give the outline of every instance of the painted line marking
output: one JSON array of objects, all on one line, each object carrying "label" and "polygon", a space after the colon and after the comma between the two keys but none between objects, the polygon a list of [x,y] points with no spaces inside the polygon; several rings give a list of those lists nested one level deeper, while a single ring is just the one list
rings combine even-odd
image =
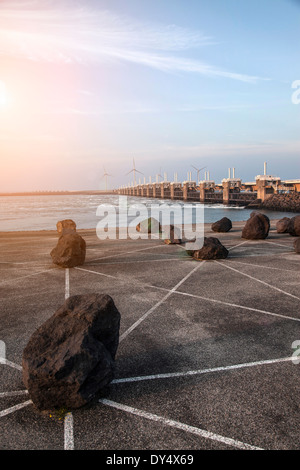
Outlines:
[{"label": "painted line marking", "polygon": [[177,288],[181,286],[189,277],[205,263],[205,261],[203,261],[199,264],[189,273],[180,281],[159,301],[143,315],[126,331],[121,335],[119,339],[119,343],[121,342],[139,325],[155,310],[168,298],[175,292]]},{"label": "painted line marking", "polygon": [[65,300],[69,298],[70,294],[70,275],[69,268],[66,268],[65,273]]},{"label": "painted line marking", "polygon": [[[220,304],[236,308],[249,310],[252,311],[282,318],[290,320],[298,321],[299,323],[300,318],[291,317],[286,315],[276,313],[254,308],[252,307],[248,307],[243,305],[222,301],[215,299],[209,298],[202,296],[181,291],[176,290],[172,293],[190,297],[206,301]],[[171,293],[173,292],[166,288],[149,284],[141,283],[141,287],[147,287]]]},{"label": "painted line marking", "polygon": [[285,291],[265,282],[254,277],[248,274],[242,272],[232,267],[220,262],[215,260],[214,262],[226,268],[234,271],[242,275],[258,282],[269,287],[282,293],[298,300],[300,300],[300,298],[292,294]]},{"label": "painted line marking", "polygon": [[[264,242],[272,244],[283,247],[288,248],[290,247],[287,245],[288,244],[285,245],[275,242],[267,240],[264,240]],[[292,247],[289,248],[291,248],[292,251]]]},{"label": "painted line marking", "polygon": [[0,364],[7,365],[18,370],[22,371],[22,366],[21,366],[10,361],[2,357],[0,357]]},{"label": "painted line marking", "polygon": [[74,434],[73,421],[73,417],[72,413],[67,413],[64,419],[64,450],[74,450]]},{"label": "painted line marking", "polygon": [[175,294],[183,295],[208,301],[221,304],[228,306],[233,307],[244,309],[256,312],[278,317],[299,322],[300,318],[298,318],[287,316],[282,314],[278,314],[251,307],[243,306],[244,305],[235,304],[205,297],[179,291],[176,291]]},{"label": "painted line marking", "polygon": [[246,241],[244,241],[240,243],[231,247],[227,248],[228,251],[232,251],[231,250],[244,244],[248,242]]},{"label": "painted line marking", "polygon": [[169,258],[151,259],[140,260],[113,262],[109,262],[99,263],[98,266],[108,265],[127,264],[146,263],[157,262],[172,261],[176,262],[187,261],[191,261],[191,258],[187,256],[186,258],[179,258],[174,256],[173,258]]},{"label": "painted line marking", "polygon": [[[135,282],[141,287],[146,287],[167,292],[171,295],[173,293],[203,300],[228,306],[243,309],[249,310],[257,313],[261,313],[290,320],[296,321],[300,321],[300,319],[281,314],[277,314],[273,312],[269,312],[261,309],[258,309],[228,302],[222,301],[193,294],[180,291],[173,291],[166,288],[146,283],[142,283],[137,280]],[[118,278],[113,276],[109,276],[113,278],[122,282],[128,282],[127,279]],[[83,270],[91,273],[100,275],[107,276],[109,275],[106,275],[95,271]],[[77,269],[84,270],[81,268],[74,268]],[[168,298],[167,294],[164,299]]]},{"label": "painted line marking", "polygon": [[161,245],[156,245],[136,250],[124,252],[117,253],[119,254],[105,256],[91,260],[90,262],[97,261],[103,259],[104,259],[121,256],[123,255],[130,254],[147,250],[154,248],[166,247],[165,246],[167,245],[163,244],[164,245],[160,244]]},{"label": "painted line marking", "polygon": [[33,276],[43,273],[48,272],[51,270],[49,269],[41,271],[35,273],[20,277],[11,279],[12,280],[8,280],[0,282],[0,285],[11,282],[13,282],[23,279]]},{"label": "painted line marking", "polygon": [[203,438],[212,440],[233,447],[244,450],[263,450],[263,449],[244,443],[240,441],[222,436],[208,431],[173,420],[144,411],[106,399],[102,399],[98,401],[105,405],[124,411],[149,420],[161,423],[164,425],[172,427],[183,431],[188,432]]},{"label": "painted line marking", "polygon": [[0,411],[0,418],[12,413],[25,407],[32,404],[32,401],[30,400],[27,401],[22,403],[14,406],[2,411]]},{"label": "painted line marking", "polygon": [[[64,450],[74,450],[74,436],[73,421],[73,417],[72,413],[67,413],[64,419]],[[70,272],[69,268],[66,268],[65,273],[65,300],[69,298],[70,294]]]},{"label": "painted line marking", "polygon": [[[267,269],[276,270],[293,273],[293,275],[296,274],[300,274],[300,272],[288,269],[279,268],[267,266],[255,264],[241,262],[239,261],[233,261],[231,262],[241,264],[243,265],[252,267],[257,267]],[[229,260],[231,259],[229,258],[228,258]]]},{"label": "painted line marking", "polygon": [[20,390],[18,391],[1,392],[0,394],[0,397],[10,397],[22,395],[26,395],[28,394],[28,390]]},{"label": "painted line marking", "polygon": [[288,358],[283,358],[267,360],[239,364],[228,366],[196,370],[192,370],[184,372],[164,373],[160,374],[156,374],[145,376],[132,377],[126,378],[116,379],[111,382],[111,384],[128,383],[148,380],[163,379],[167,378],[184,377],[211,373],[227,371],[253,367],[262,365],[266,365],[279,363],[292,361],[296,359],[293,357],[286,357]]},{"label": "painted line marking", "polygon": [[75,267],[74,269],[91,273],[106,277],[115,279],[119,279],[115,276],[114,276],[98,272],[90,270],[85,269],[83,268]]}]

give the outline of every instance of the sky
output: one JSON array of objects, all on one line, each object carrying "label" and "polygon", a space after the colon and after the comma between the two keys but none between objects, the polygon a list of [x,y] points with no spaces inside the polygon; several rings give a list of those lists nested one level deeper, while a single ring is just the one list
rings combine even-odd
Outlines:
[{"label": "sky", "polygon": [[192,172],[192,179],[197,180],[194,168],[206,168],[200,172],[200,180],[205,178],[205,170],[216,184],[228,176],[228,168],[235,168],[235,176],[246,182],[255,180],[255,176],[263,173],[265,160],[269,174],[286,179],[300,178],[299,158],[300,154],[300,0],[17,0],[0,0],[0,192],[105,189],[104,172],[108,173],[108,188],[115,188],[132,182],[133,158],[142,183],[160,174],[172,182],[176,171],[179,181],[186,180],[188,172]]}]

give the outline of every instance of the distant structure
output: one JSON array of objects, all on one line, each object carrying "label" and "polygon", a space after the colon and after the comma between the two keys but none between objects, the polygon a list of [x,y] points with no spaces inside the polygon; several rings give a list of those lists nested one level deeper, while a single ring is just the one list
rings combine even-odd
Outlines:
[{"label": "distant structure", "polygon": [[109,174],[108,174],[103,166],[104,170],[104,173],[101,179],[105,178],[105,191],[109,190],[108,189],[108,185],[107,178],[109,176],[113,176]]},{"label": "distant structure", "polygon": [[126,175],[130,175],[128,174],[133,173],[134,179],[134,186],[136,186],[136,173],[138,173],[142,175],[144,174],[140,172],[141,171],[136,170],[135,166],[135,162],[133,157],[133,169],[129,171]]},{"label": "distant structure", "polygon": [[[280,192],[300,191],[300,179],[294,180],[281,181],[280,177],[267,174],[267,162],[264,162],[264,171],[262,175],[257,175],[254,182],[249,182],[243,183],[241,179],[236,177],[235,172],[235,168],[228,168],[228,177],[223,179],[220,184],[216,184],[214,180],[210,178],[210,172],[206,170],[204,179],[199,181],[199,172],[205,168],[198,169],[192,165],[197,171],[197,181],[192,181],[192,172],[188,171],[186,180],[182,182],[178,182],[178,175],[175,171],[173,181],[168,181],[166,172],[163,177],[159,174],[156,175],[156,180],[154,183],[150,175],[148,184],[144,177],[144,184],[134,182],[127,186],[123,186],[118,190],[119,194],[156,198],[199,202],[206,203],[222,203],[226,205],[232,204],[236,205],[252,207],[258,207],[269,195]],[[158,181],[160,176],[163,181]]]}]

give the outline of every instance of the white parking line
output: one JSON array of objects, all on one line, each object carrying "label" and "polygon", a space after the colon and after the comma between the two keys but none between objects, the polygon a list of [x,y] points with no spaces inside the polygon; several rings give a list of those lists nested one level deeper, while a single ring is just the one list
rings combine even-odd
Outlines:
[{"label": "white parking line", "polygon": [[33,403],[31,402],[33,401],[29,400],[27,401],[22,403],[14,406],[2,411],[0,411],[0,418],[12,413],[25,407]]},{"label": "white parking line", "polygon": [[300,272],[299,270],[297,271],[289,269],[286,269],[261,265],[251,263],[247,263],[239,261],[233,261],[231,262],[236,263],[251,267],[259,267],[259,268],[275,270],[287,272],[293,273],[293,275],[298,274],[300,274]]},{"label": "white parking line", "polygon": [[73,417],[72,413],[67,413],[64,419],[64,450],[74,450],[74,436],[73,421]]},{"label": "white parking line", "polygon": [[228,366],[196,370],[192,370],[184,372],[179,372],[160,374],[156,374],[145,376],[131,377],[112,380],[111,384],[128,383],[142,381],[150,380],[171,378],[180,377],[185,377],[204,374],[234,370],[271,364],[293,361],[296,358],[290,357],[274,359],[239,364]]},{"label": "white parking line", "polygon": [[226,268],[234,271],[253,280],[258,282],[269,287],[282,293],[298,300],[300,300],[300,298],[292,294],[285,291],[265,282],[254,277],[250,275],[245,273],[225,264],[215,260],[215,264],[216,263]]},{"label": "white parking line", "polygon": [[181,286],[189,277],[205,263],[205,261],[203,261],[199,264],[189,273],[179,282],[158,302],[143,315],[127,330],[121,335],[119,339],[119,343],[123,341],[136,327],[140,324],[155,310],[168,298],[175,292],[177,288]]},{"label": "white parking line", "polygon": [[143,248],[138,250],[134,250],[125,252],[121,252],[114,255],[102,256],[104,257],[97,258],[90,261],[89,262],[97,261],[103,259],[111,258],[116,257],[123,255],[130,254],[147,250],[157,248],[166,247],[166,245],[165,244],[161,244],[159,245],[155,245],[148,247]]},{"label": "white parking line", "polygon": [[0,358],[0,364],[8,365],[9,366],[18,370],[22,371],[22,367],[21,366],[10,361],[5,358],[1,357]]},{"label": "white parking line", "polygon": [[26,395],[28,394],[28,390],[17,390],[19,391],[14,391],[2,392],[0,393],[0,397],[11,397],[15,396]]},{"label": "white parking line", "polygon": [[273,316],[282,318],[299,322],[300,318],[297,318],[288,316],[281,314],[277,314],[273,312],[270,312],[259,309],[254,308],[241,305],[218,300],[204,297],[205,296],[200,296],[193,294],[183,292],[179,291],[173,292],[176,294],[187,296],[207,301],[224,305],[241,309],[244,309]]},{"label": "white parking line", "polygon": [[152,421],[161,423],[164,425],[168,426],[196,435],[205,439],[209,439],[223,444],[243,450],[264,450],[262,449],[245,443],[240,441],[222,436],[208,431],[176,421],[144,411],[106,399],[102,399],[98,401],[105,405],[127,412]]},{"label": "white parking line", "polygon": [[102,273],[96,271],[88,270],[83,268],[75,267],[75,269],[82,271],[88,272],[94,274],[102,276],[111,278],[115,279],[119,279],[115,276],[114,276]]},{"label": "white parking line", "polygon": [[24,276],[19,277],[8,280],[7,280],[0,282],[1,285],[7,283],[11,282],[13,283],[21,279],[27,278],[33,276],[43,273],[48,272],[51,270],[49,269],[41,271],[35,273]]}]

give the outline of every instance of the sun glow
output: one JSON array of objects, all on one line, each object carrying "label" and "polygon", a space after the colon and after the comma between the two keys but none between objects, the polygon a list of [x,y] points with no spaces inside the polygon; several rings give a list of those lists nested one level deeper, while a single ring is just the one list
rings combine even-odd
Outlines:
[{"label": "sun glow", "polygon": [[8,102],[8,98],[5,83],[2,81],[0,81],[0,109],[6,106]]}]

